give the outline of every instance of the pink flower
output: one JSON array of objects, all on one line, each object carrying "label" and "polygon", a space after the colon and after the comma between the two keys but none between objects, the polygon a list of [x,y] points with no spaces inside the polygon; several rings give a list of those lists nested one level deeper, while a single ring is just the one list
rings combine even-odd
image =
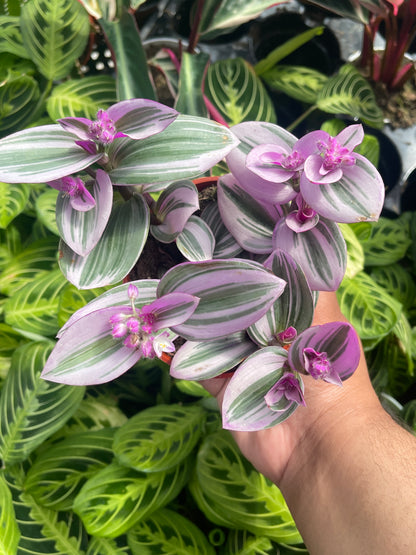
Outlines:
[{"label": "pink flower", "polygon": [[289,406],[294,404],[306,406],[303,393],[304,388],[303,383],[299,375],[296,375],[290,372],[285,372],[281,378],[276,383],[267,393],[264,398],[267,405],[272,411],[284,411],[288,410]]},{"label": "pink flower", "polygon": [[84,182],[78,177],[67,176],[60,179],[51,181],[48,184],[55,189],[59,190],[66,196],[70,197],[70,204],[73,209],[84,212],[91,210],[96,204],[94,199],[85,186]]}]

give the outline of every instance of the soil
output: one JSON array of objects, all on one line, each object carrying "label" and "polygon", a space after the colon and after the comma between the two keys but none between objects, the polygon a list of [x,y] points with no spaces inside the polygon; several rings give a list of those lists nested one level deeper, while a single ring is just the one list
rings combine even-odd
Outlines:
[{"label": "soil", "polygon": [[404,86],[402,91],[394,93],[390,93],[383,84],[379,83],[374,84],[374,88],[377,101],[384,113],[386,119],[392,128],[406,128],[416,124],[416,75],[414,75]]}]

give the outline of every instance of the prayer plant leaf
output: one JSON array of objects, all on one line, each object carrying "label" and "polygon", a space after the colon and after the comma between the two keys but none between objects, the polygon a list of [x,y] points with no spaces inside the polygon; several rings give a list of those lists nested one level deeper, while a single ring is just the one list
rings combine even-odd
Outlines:
[{"label": "prayer plant leaf", "polygon": [[79,518],[69,511],[59,512],[46,508],[37,503],[24,489],[24,469],[19,465],[15,465],[6,473],[6,478],[13,497],[13,502],[21,535],[17,553],[36,555],[46,554],[61,555],[84,555],[87,544],[87,536]]},{"label": "prayer plant leaf", "polygon": [[4,304],[5,318],[5,322],[21,332],[22,335],[52,337],[56,334],[59,328],[57,316],[61,293],[67,282],[59,269],[51,271],[45,271],[39,275],[25,287],[20,288],[17,292],[9,297]]},{"label": "prayer plant leaf", "polygon": [[[149,184],[146,188],[146,192],[152,192],[151,184],[157,184],[153,190],[160,190],[166,187],[166,182],[196,177],[208,170],[230,152],[236,145],[238,141],[226,127],[207,119],[194,116],[180,115],[163,132],[139,141],[134,141],[124,138],[118,139],[111,144],[109,150],[109,156],[113,168],[110,173],[110,177],[115,184]],[[2,175],[0,170],[0,180]]]},{"label": "prayer plant leaf", "polygon": [[35,207],[37,218],[40,222],[43,225],[55,235],[59,236],[59,231],[56,222],[56,200],[59,192],[51,187],[47,187],[40,195],[36,197]]},{"label": "prayer plant leaf", "polygon": [[247,358],[237,369],[233,375],[226,389],[222,406],[223,428],[233,430],[255,431],[271,427],[283,421],[291,415],[297,407],[296,403],[291,404],[288,410],[273,411],[266,405],[265,396],[269,391],[282,376],[284,366],[287,361],[287,353],[283,348],[271,346],[257,351]]},{"label": "prayer plant leaf", "polygon": [[84,388],[72,388],[65,386],[48,383],[40,378],[40,374],[52,346],[49,342],[32,342],[17,348],[12,358],[10,371],[5,379],[0,398],[0,457],[6,466],[23,461],[29,456],[31,452],[56,431],[74,414],[84,394]]},{"label": "prayer plant leaf", "polygon": [[3,107],[0,117],[0,136],[18,131],[27,126],[31,121],[37,105],[40,95],[39,86],[35,79],[30,75],[16,73],[9,71],[8,75],[0,84],[0,102]]},{"label": "prayer plant leaf", "polygon": [[[382,217],[376,222],[370,226],[368,236],[364,238],[359,237],[364,251],[365,265],[370,266],[382,266],[391,264],[396,262],[403,258],[412,242],[410,236],[409,231],[402,218],[398,218],[395,220]],[[353,226],[354,230],[358,229]]]},{"label": "prayer plant leaf", "polygon": [[130,467],[138,471],[151,473],[168,470],[181,463],[190,454],[200,438],[205,420],[205,412],[202,408],[195,405],[182,406],[178,404],[158,405],[145,409],[133,416],[115,432],[113,447],[116,458],[121,465]]},{"label": "prayer plant leaf", "polygon": [[377,12],[380,8],[380,4],[379,0],[367,0],[364,2],[357,2],[349,0],[313,0],[312,3],[324,9],[332,12],[344,17],[355,20],[360,23],[368,23],[369,17],[369,10],[372,12]]},{"label": "prayer plant leaf", "polygon": [[347,260],[346,245],[338,225],[334,222],[320,218],[316,226],[309,230],[298,233],[291,230],[283,219],[275,228],[273,236],[273,242],[274,248],[280,248],[290,254],[300,266],[305,274],[311,289],[318,291],[327,291],[336,290],[344,277]]},{"label": "prayer plant leaf", "polygon": [[20,58],[30,58],[30,55],[23,45],[20,27],[20,17],[9,15],[0,15],[0,53],[8,52],[17,56]]},{"label": "prayer plant leaf", "polygon": [[251,326],[248,330],[250,337],[259,345],[266,346],[275,338],[276,334],[285,330],[291,326],[299,333],[311,325],[314,312],[314,304],[312,294],[303,270],[289,254],[277,248],[263,264],[267,268],[287,282],[286,286],[282,294],[275,302],[266,314]]},{"label": "prayer plant leaf", "polygon": [[381,287],[392,296],[400,302],[405,310],[409,309],[413,306],[416,296],[416,285],[410,272],[399,263],[395,263],[384,266],[375,266],[371,268],[370,275],[373,280]]},{"label": "prayer plant leaf", "polygon": [[51,81],[61,79],[67,76],[86,47],[90,29],[88,14],[77,0],[64,0],[57,2],[50,0],[33,0],[30,2],[24,3],[21,10],[21,27],[23,42],[27,51],[31,53],[31,57],[41,74]]},{"label": "prayer plant leaf", "polygon": [[77,496],[74,503],[73,509],[81,518],[88,533],[95,536],[114,538],[124,533],[137,522],[144,519],[153,512],[165,505],[177,496],[188,480],[190,468],[190,462],[186,459],[183,464],[178,465],[167,471],[148,473],[140,472],[114,462],[98,472],[86,482]]},{"label": "prayer plant leaf", "polygon": [[3,555],[13,555],[17,553],[17,549],[20,538],[20,531],[17,523],[10,490],[2,472],[0,474],[0,528],[1,532],[0,537],[0,553]]},{"label": "prayer plant leaf", "polygon": [[4,269],[0,274],[0,292],[6,295],[11,295],[16,292],[21,287],[27,286],[34,278],[45,270],[50,270],[56,267],[57,249],[57,238],[55,236],[37,240],[32,243],[26,248],[13,256],[10,262],[6,264]]},{"label": "prayer plant leaf", "polygon": [[215,246],[215,238],[210,228],[206,222],[198,216],[192,215],[188,220],[183,229],[176,239],[176,244],[179,250],[187,260],[195,262],[212,259]]},{"label": "prayer plant leaf", "polygon": [[284,2],[284,0],[276,0],[272,2],[269,0],[253,0],[249,2],[245,0],[222,0],[219,2],[216,0],[209,0],[204,2],[201,20],[198,30],[200,34],[206,38],[213,32],[217,34],[221,34],[252,19],[254,19],[267,8]]},{"label": "prayer plant leaf", "polygon": [[168,243],[174,241],[179,234],[183,229],[188,219],[199,207],[198,192],[192,181],[186,180],[183,180],[173,183],[161,193],[158,199],[154,210],[154,214],[156,218],[160,223],[156,225],[151,225],[151,233],[159,242]]},{"label": "prayer plant leaf", "polygon": [[237,256],[242,252],[242,248],[238,244],[232,235],[225,226],[220,215],[217,202],[211,202],[206,206],[201,214],[201,218],[208,224],[214,234],[215,242],[215,246],[213,256],[213,258],[232,258]]},{"label": "prayer plant leaf", "polygon": [[207,117],[207,109],[204,101],[203,92],[203,84],[206,70],[209,59],[209,55],[203,51],[192,55],[185,51],[182,53],[179,78],[179,90],[175,105],[175,109],[182,113],[195,116]]},{"label": "prayer plant leaf", "polygon": [[28,185],[22,184],[12,184],[0,183],[0,229],[6,229],[10,222],[24,210],[28,201],[30,193],[30,189]]},{"label": "prayer plant leaf", "polygon": [[364,269],[364,251],[361,243],[349,224],[339,224],[340,229],[346,242],[347,248],[347,264],[345,276],[352,279],[356,274]]},{"label": "prayer plant leaf", "polygon": [[74,434],[50,446],[39,454],[35,461],[28,471],[24,484],[26,492],[33,496],[38,504],[48,508],[60,511],[71,511],[74,499],[87,479],[112,462],[114,455],[112,448],[114,428],[104,428],[100,430],[83,432]]},{"label": "prayer plant leaf", "polygon": [[[243,553],[249,555],[262,555],[266,553],[273,553],[273,545],[271,540],[263,536],[259,537],[251,534],[245,530],[230,530],[227,536],[227,540],[225,546],[225,551],[226,555],[242,555]],[[289,552],[285,553],[280,549],[280,555],[288,555]]]},{"label": "prayer plant leaf", "polygon": [[19,131],[0,140],[0,180],[9,183],[41,183],[55,180],[82,170],[101,158],[102,154],[89,154],[82,148],[75,144],[74,135],[63,130],[60,125],[54,124],[36,127]]},{"label": "prayer plant leaf", "polygon": [[[121,284],[106,291],[90,301],[75,312],[70,317],[59,332],[57,337],[61,337],[70,326],[81,318],[100,309],[118,306],[126,306],[128,303],[128,284]],[[156,299],[156,291],[159,280],[146,279],[144,280],[135,280],[128,283],[134,285],[138,288],[138,295],[135,301],[136,307],[141,307],[152,302]]]},{"label": "prayer plant leaf", "polygon": [[272,90],[277,90],[286,94],[291,97],[303,102],[314,104],[317,102],[319,92],[327,81],[328,77],[324,74],[314,69],[306,67],[299,66],[277,65],[262,75],[263,79]]},{"label": "prayer plant leaf", "polygon": [[252,66],[241,57],[218,61],[209,66],[205,82],[205,94],[229,125],[235,125],[244,121],[264,121],[276,123],[276,116],[272,102],[263,84],[254,71]]},{"label": "prayer plant leaf", "polygon": [[80,256],[73,252],[71,248],[61,241],[61,253],[59,264],[62,271],[68,280],[80,289],[95,288],[120,282],[130,271],[140,256],[148,235],[150,218],[147,203],[141,195],[136,195],[127,201],[114,206],[106,227],[95,247],[86,256]]},{"label": "prayer plant leaf", "polygon": [[201,299],[192,316],[184,323],[170,328],[175,332],[192,341],[216,339],[222,338],[246,328],[253,323],[266,312],[274,301],[283,291],[285,282],[267,271],[259,264],[238,259],[228,259],[194,263],[190,262],[178,265],[167,272],[160,281],[158,288],[158,296],[173,292],[180,292],[192,294]]},{"label": "prayer plant leaf", "polygon": [[132,551],[132,555],[168,555],[174,553],[178,555],[215,555],[214,547],[210,544],[202,531],[190,520],[175,511],[163,508],[157,511],[145,520],[139,522],[130,529],[127,534],[129,547]]},{"label": "prayer plant leaf", "polygon": [[47,109],[49,117],[53,120],[57,120],[66,117],[83,117],[91,120],[95,119],[96,114],[99,109],[104,109],[117,102],[115,81],[113,77],[102,75],[80,78],[65,81],[56,86],[53,90],[47,101]]},{"label": "prayer plant leaf", "polygon": [[[256,535],[270,538],[277,542],[291,545],[302,542],[301,536],[297,530],[284,499],[279,489],[266,478],[254,469],[252,465],[243,457],[229,432],[225,430],[221,430],[206,437],[198,452],[194,476],[191,483],[193,489],[195,484],[199,487],[203,497],[211,509],[211,513],[218,516],[220,521],[229,523],[231,528],[244,529]],[[199,507],[205,512],[204,507]]]},{"label": "prayer plant leaf", "polygon": [[127,537],[123,535],[113,539],[97,537],[91,537],[90,541],[89,541],[87,550],[86,555],[113,555],[117,552],[117,555],[132,555],[131,549],[129,547],[127,543]]},{"label": "prayer plant leaf", "polygon": [[95,201],[95,205],[89,211],[83,211],[77,210],[72,207],[70,196],[62,193],[58,196],[56,204],[56,221],[60,235],[68,247],[82,257],[87,255],[96,245],[100,239],[108,223],[112,209],[113,197],[113,187],[110,179],[104,171],[100,169],[96,173],[96,178],[91,185],[91,191]]},{"label": "prayer plant leaf", "polygon": [[247,192],[238,185],[233,175],[229,174],[220,178],[217,189],[218,205],[222,220],[229,231],[241,247],[249,252],[260,254],[268,254],[273,250],[272,239],[275,222],[264,206],[258,202]]},{"label": "prayer plant leaf", "polygon": [[375,128],[380,128],[384,125],[383,118],[383,114],[376,101],[374,93],[368,82],[353,65],[347,64],[341,67],[337,75],[328,79],[326,83],[320,91],[316,105],[322,111],[334,114],[346,114],[350,117],[354,117]]},{"label": "prayer plant leaf", "polygon": [[359,272],[351,279],[345,278],[342,283],[337,294],[341,309],[346,318],[352,323],[361,339],[365,340],[374,339],[380,340],[392,330],[398,321],[402,308],[401,304],[391,296],[381,287],[365,272]]},{"label": "prayer plant leaf", "polygon": [[256,345],[247,338],[245,332],[237,332],[221,339],[210,341],[188,341],[178,349],[171,363],[170,370],[170,374],[175,378],[187,380],[202,380],[212,378],[232,369],[248,356],[256,350]]}]

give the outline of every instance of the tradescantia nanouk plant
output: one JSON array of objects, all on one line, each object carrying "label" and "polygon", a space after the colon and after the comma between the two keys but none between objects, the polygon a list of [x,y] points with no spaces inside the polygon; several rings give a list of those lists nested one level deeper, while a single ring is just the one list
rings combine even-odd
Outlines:
[{"label": "tradescantia nanouk plant", "polygon": [[[223,427],[237,430],[258,430],[280,423],[304,403],[305,374],[338,386],[355,371],[359,358],[358,338],[350,325],[343,322],[311,326],[318,292],[338,289],[346,269],[346,246],[338,224],[377,220],[383,204],[384,186],[376,167],[353,150],[364,139],[361,125],[351,125],[334,137],[323,131],[314,131],[299,139],[275,124],[260,122],[241,123],[230,129],[205,118],[185,115],[149,99],[124,100],[98,112],[96,120],[72,117],[60,119],[57,124],[31,128],[9,135],[0,141],[0,180],[9,183],[47,183],[59,191],[56,206],[56,219],[61,239],[58,265],[68,280],[80,289],[113,286],[73,314],[59,332],[58,340],[41,374],[46,380],[73,385],[101,384],[118,377],[142,359],[160,358],[169,363],[172,377],[200,381],[232,371],[223,406]],[[198,189],[192,180],[204,175],[225,157],[229,172],[218,179],[216,190],[200,207]],[[169,253],[169,265],[160,263],[154,275],[140,274],[137,269],[150,251],[159,263],[159,253]]]}]

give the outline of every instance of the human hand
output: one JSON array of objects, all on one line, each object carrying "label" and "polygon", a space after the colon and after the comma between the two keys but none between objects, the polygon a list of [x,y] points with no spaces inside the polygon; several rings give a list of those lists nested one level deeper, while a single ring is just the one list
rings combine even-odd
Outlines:
[{"label": "human hand", "polygon": [[[363,351],[361,357],[358,368],[350,378],[343,382],[342,387],[316,380],[309,376],[304,376],[306,408],[300,405],[292,415],[284,422],[268,429],[254,432],[233,431],[232,433],[243,454],[259,471],[279,486],[289,463],[305,437],[314,437],[317,443],[327,430],[335,425],[339,419],[350,418],[354,414],[359,415],[364,407],[378,409],[379,403],[370,381]],[[347,321],[341,312],[334,292],[321,292],[315,311],[313,326],[329,322]],[[224,393],[230,378],[220,377],[201,382],[210,393],[215,396],[221,409]]]}]

